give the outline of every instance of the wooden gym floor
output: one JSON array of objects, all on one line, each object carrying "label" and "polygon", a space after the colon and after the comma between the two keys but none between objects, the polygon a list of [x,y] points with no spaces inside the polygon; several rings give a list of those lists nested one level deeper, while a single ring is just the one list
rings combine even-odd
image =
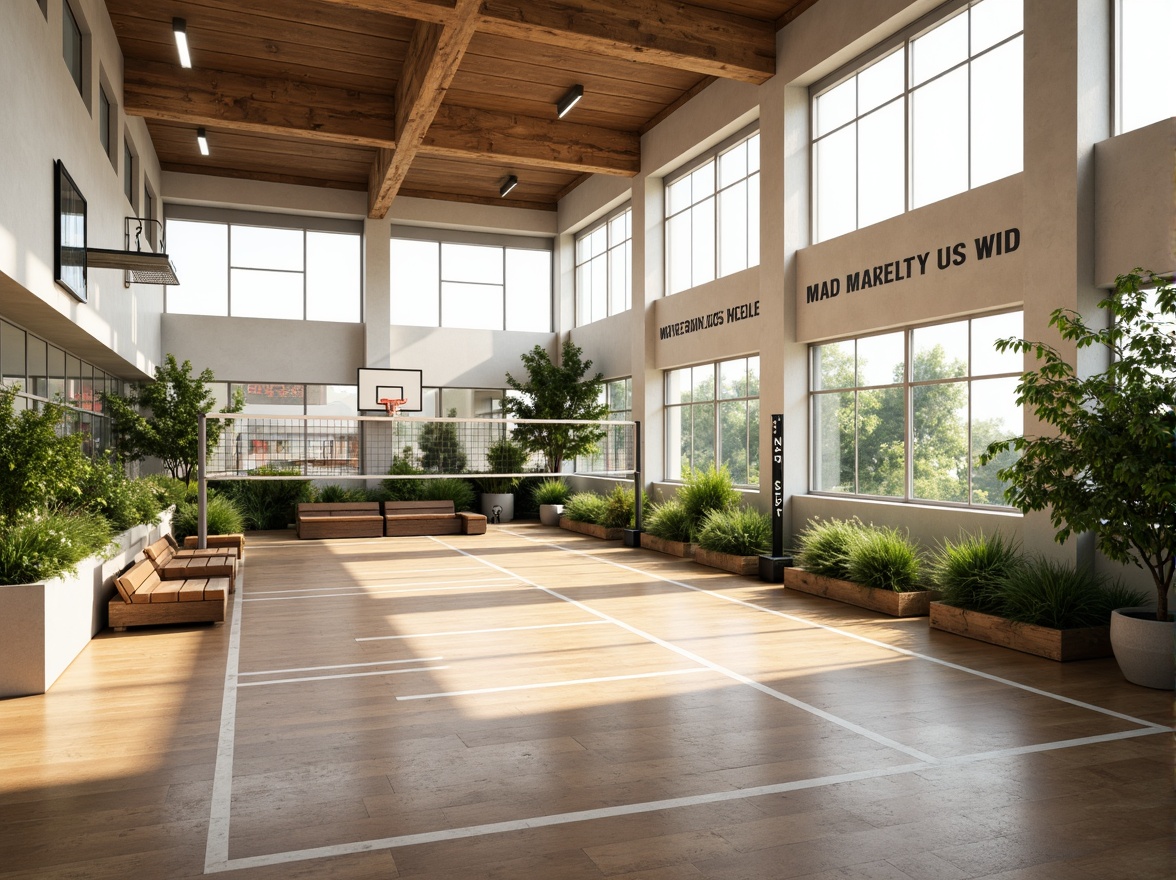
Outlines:
[{"label": "wooden gym floor", "polygon": [[99,635],[45,696],[0,701],[0,877],[192,878],[215,872],[242,878],[503,878],[659,880],[785,878],[816,880],[1142,880],[1173,877],[1172,694],[1126,684],[1112,660],[1059,664],[928,630],[925,619],[895,620],[662,556],[523,522],[492,528],[486,536],[298,541],[286,532],[250,535],[245,567],[227,625],[151,628]]}]

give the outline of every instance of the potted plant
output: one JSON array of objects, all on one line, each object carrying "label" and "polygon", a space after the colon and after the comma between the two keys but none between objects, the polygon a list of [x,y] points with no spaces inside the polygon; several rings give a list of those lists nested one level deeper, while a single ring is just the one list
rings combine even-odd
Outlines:
[{"label": "potted plant", "polygon": [[546,526],[558,526],[565,505],[571,494],[571,488],[560,478],[550,478],[542,482],[534,488],[533,496],[539,510],[540,521]]},{"label": "potted plant", "polygon": [[797,567],[785,569],[785,588],[820,596],[899,617],[927,616],[935,592],[921,585],[921,564],[919,552],[907,534],[896,529],[865,525],[855,518],[849,521],[812,519],[798,536]]},{"label": "potted plant", "polygon": [[749,507],[741,507],[733,509],[713,509],[705,515],[698,530],[698,539],[693,558],[701,564],[743,575],[752,575],[758,572],[758,557],[770,549],[772,535],[771,522],[767,515]]},{"label": "potted plant", "polygon": [[1109,560],[1141,567],[1153,577],[1156,609],[1123,608],[1111,614],[1111,637],[1116,657],[1127,680],[1147,687],[1174,688],[1173,637],[1176,626],[1169,611],[1168,595],[1176,566],[1176,409],[1176,286],[1140,269],[1117,278],[1113,292],[1098,305],[1109,313],[1110,325],[1100,330],[1071,310],[1056,309],[1049,320],[1063,340],[1077,348],[1102,350],[1109,362],[1102,371],[1083,375],[1060,351],[1045,343],[1013,338],[997,342],[997,350],[1033,353],[1040,364],[1020,378],[1016,398],[1054,431],[1051,435],[1016,438],[991,444],[979,460],[984,465],[1011,449],[1020,457],[997,474],[1009,483],[1004,497],[1022,512],[1048,510],[1059,543],[1076,533],[1093,532],[1098,547]]},{"label": "potted plant", "polygon": [[476,480],[482,492],[481,501],[481,511],[491,523],[506,523],[512,521],[514,516],[514,491],[522,477],[508,475],[521,473],[526,465],[527,451],[509,436],[504,436],[487,448],[487,465],[490,473],[498,476],[481,477]]},{"label": "potted plant", "polygon": [[677,496],[666,501],[651,506],[644,519],[641,547],[685,558],[692,558],[696,548],[693,542],[695,529],[694,524],[685,506]]}]

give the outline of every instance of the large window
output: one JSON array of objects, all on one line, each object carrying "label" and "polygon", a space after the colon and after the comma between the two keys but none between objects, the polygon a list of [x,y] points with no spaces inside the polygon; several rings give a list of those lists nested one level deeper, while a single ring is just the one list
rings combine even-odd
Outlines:
[{"label": "large window", "polygon": [[1157,39],[1160,34],[1170,38],[1176,31],[1176,4],[1171,0],[1119,0],[1116,4],[1116,133],[1124,133],[1176,115],[1176,89],[1172,84],[1173,76],[1170,52],[1157,51]]},{"label": "large window", "polygon": [[1022,369],[1022,356],[1012,352],[998,353],[995,340],[1023,334],[1022,312],[1012,312],[813,346],[811,369],[813,448],[813,491],[919,501],[1004,506],[1004,485],[995,472],[1011,462],[1010,454],[982,468],[977,459],[990,442],[1022,434],[1022,408],[1015,403],[1015,391]]},{"label": "large window", "polygon": [[63,56],[68,70],[80,94],[85,95],[84,87],[83,46],[83,34],[69,2],[63,2]]},{"label": "large window", "polygon": [[113,142],[111,126],[112,122],[111,105],[105,87],[99,86],[99,132],[100,140],[104,153],[109,157],[113,158]]},{"label": "large window", "polygon": [[552,273],[550,243],[545,241],[512,240],[499,243],[492,236],[470,235],[464,240],[438,240],[435,232],[399,230],[391,242],[391,323],[413,326],[550,332],[551,328]]},{"label": "large window", "polygon": [[358,224],[343,222],[314,229],[313,221],[284,217],[284,225],[264,225],[263,218],[247,217],[248,222],[230,222],[168,217],[166,243],[184,285],[167,288],[166,310],[174,313],[358,323],[361,319],[361,277],[362,237],[359,231],[347,231]]},{"label": "large window", "polygon": [[666,220],[667,292],[672,294],[759,264],[759,135],[756,131],[667,181],[665,210]]},{"label": "large window", "polygon": [[[612,472],[631,465],[631,457],[628,453],[628,443],[631,433],[625,426],[609,426],[606,435],[601,441],[592,455],[577,457],[575,468],[577,472]],[[607,421],[632,421],[632,379],[627,377],[607,381],[602,385],[599,400],[608,406]]]},{"label": "large window", "polygon": [[631,208],[626,209],[576,236],[575,240],[576,292],[576,325],[581,326],[628,310],[631,306]]},{"label": "large window", "polygon": [[666,372],[666,478],[672,480],[684,479],[692,469],[704,470],[711,466],[727,466],[736,485],[756,486],[759,482],[759,357],[747,357],[674,370]]},{"label": "large window", "polygon": [[952,5],[948,17],[918,23],[868,59],[813,89],[812,109],[815,241],[823,241],[1019,172],[1023,163],[1023,29],[1021,0],[981,0]]}]

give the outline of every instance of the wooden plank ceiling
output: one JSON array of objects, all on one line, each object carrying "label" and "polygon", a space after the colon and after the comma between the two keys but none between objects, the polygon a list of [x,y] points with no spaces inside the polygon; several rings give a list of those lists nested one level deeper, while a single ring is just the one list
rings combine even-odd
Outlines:
[{"label": "wooden plank ceiling", "polygon": [[[288,0],[262,4],[249,0],[105,0],[125,58],[124,111],[144,117],[164,170],[367,191],[370,217],[384,217],[396,195],[548,209],[590,173],[635,176],[640,164],[640,135],[684,99],[719,77],[760,84],[775,72],[775,31],[817,0],[703,0],[690,4],[661,0]],[[180,68],[172,28],[173,16],[185,19],[194,68]],[[576,84],[583,86],[584,99],[561,120],[555,104]],[[211,155],[201,156],[194,133],[205,127]],[[503,199],[499,188],[513,174],[518,186]]]}]

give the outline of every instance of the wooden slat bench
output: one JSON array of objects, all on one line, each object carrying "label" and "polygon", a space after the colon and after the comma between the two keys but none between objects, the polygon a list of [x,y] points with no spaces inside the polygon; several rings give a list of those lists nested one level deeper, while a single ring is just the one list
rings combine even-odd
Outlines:
[{"label": "wooden slat bench", "polygon": [[383,522],[379,502],[343,502],[333,503],[311,502],[298,504],[296,516],[297,536],[302,539],[349,537],[379,537],[383,535]]},{"label": "wooden slat bench", "polygon": [[189,577],[174,579],[162,577],[150,559],[142,559],[114,580],[118,593],[108,602],[109,624],[116,631],[125,631],[127,626],[205,622],[222,623],[226,616],[227,596],[230,591],[229,577]]},{"label": "wooden slat bench", "polygon": [[174,546],[166,535],[144,548],[144,554],[157,570],[163,580],[190,578],[228,578],[229,593],[235,592],[236,560],[231,551],[216,548],[179,550]]},{"label": "wooden slat bench", "polygon": [[453,501],[390,501],[384,503],[384,535],[389,536],[414,536],[460,534],[485,534],[487,526],[486,517],[480,514],[465,512],[455,512]]},{"label": "wooden slat bench", "polygon": [[[218,549],[223,552],[231,549],[235,551],[238,560],[244,559],[245,545],[244,534],[207,535],[206,545],[208,549]],[[183,549],[198,549],[198,536],[185,536]]]}]

